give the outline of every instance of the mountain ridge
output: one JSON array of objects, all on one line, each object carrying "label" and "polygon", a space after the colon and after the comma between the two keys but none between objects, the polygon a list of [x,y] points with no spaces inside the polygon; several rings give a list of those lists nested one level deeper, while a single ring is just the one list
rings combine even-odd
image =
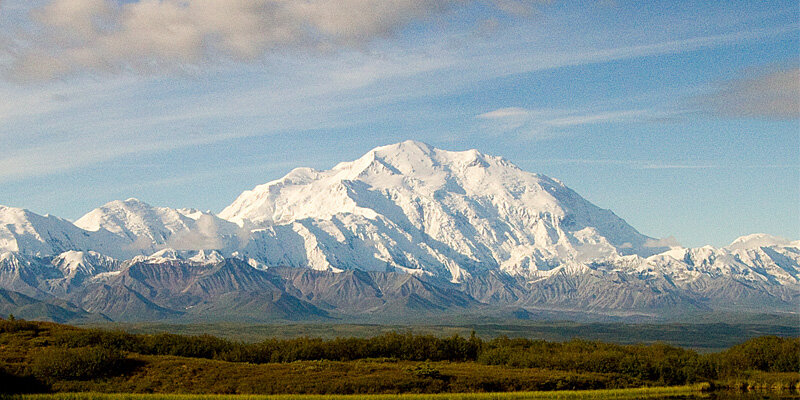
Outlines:
[{"label": "mountain ridge", "polygon": [[295,319],[377,315],[424,315],[449,312],[489,312],[494,309],[540,310],[616,314],[666,314],[679,310],[768,310],[794,313],[800,297],[800,242],[763,234],[745,235],[720,248],[653,247],[659,241],[642,234],[611,211],[595,206],[558,180],[522,170],[509,161],[472,150],[457,152],[437,149],[420,142],[408,141],[373,149],[354,161],[340,163],[326,171],[297,167],[282,178],[246,190],[218,215],[197,210],[155,207],[136,199],[108,202],[74,222],[0,205],[0,288],[19,294],[16,298],[30,308],[29,298],[44,302],[65,301],[83,308],[84,314],[61,310],[56,314],[124,320],[206,318],[211,314],[233,318]]}]

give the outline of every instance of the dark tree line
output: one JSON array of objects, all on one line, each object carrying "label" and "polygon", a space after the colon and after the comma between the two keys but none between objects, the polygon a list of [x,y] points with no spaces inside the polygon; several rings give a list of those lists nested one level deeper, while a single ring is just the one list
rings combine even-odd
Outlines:
[{"label": "dark tree line", "polygon": [[132,334],[121,331],[92,330],[66,331],[55,335],[54,344],[71,348],[94,346],[148,355],[168,355],[214,359],[236,362],[262,363],[319,360],[349,361],[358,359],[379,358],[418,361],[475,361],[485,342],[473,334],[467,339],[457,335],[445,338],[428,335],[401,334],[393,332],[370,338],[338,338],[330,340],[305,337],[290,339],[269,339],[256,343],[245,343],[217,338],[209,335],[187,336],[164,333],[152,335]]}]

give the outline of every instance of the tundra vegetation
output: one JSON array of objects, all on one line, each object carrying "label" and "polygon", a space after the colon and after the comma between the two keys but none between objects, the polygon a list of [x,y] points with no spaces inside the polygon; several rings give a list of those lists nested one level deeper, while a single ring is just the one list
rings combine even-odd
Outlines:
[{"label": "tundra vegetation", "polygon": [[327,340],[315,338],[270,339],[247,343],[207,335],[135,334],[119,330],[87,329],[52,323],[2,319],[0,323],[0,391],[7,393],[62,393],[66,392],[200,394],[356,394],[522,392],[536,391],[613,390],[663,386],[713,390],[764,390],[796,392],[800,386],[800,339],[769,336],[754,338],[721,352],[705,354],[664,344],[624,345],[576,339],[560,342],[502,337],[486,340],[475,335],[439,337],[433,335],[391,332],[368,338],[338,338]]}]

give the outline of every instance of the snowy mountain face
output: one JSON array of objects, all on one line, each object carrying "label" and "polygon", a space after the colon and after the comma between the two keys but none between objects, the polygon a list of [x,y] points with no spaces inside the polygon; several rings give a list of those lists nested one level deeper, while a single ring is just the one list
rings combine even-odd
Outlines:
[{"label": "snowy mountain face", "polygon": [[60,271],[63,277],[70,281],[77,280],[81,280],[94,277],[100,274],[111,272],[117,270],[121,263],[113,258],[103,255],[93,251],[84,252],[71,250],[60,254],[52,259],[51,263],[56,269]]},{"label": "snowy mountain face", "polygon": [[797,265],[800,261],[800,243],[782,240],[768,243],[761,242],[764,246],[755,245],[746,247],[741,244],[744,237],[738,239],[728,246],[719,249],[708,246],[697,248],[675,248],[664,253],[652,256],[638,266],[638,270],[652,274],[657,273],[669,276],[677,282],[692,281],[702,277],[728,277],[746,282],[796,286],[800,285],[800,269]]},{"label": "snowy mountain face", "polygon": [[113,201],[84,215],[74,223],[57,217],[39,215],[27,210],[0,206],[0,251],[9,251],[38,256],[57,255],[67,250],[92,251],[123,260],[142,255],[149,255],[165,249],[185,250],[222,249],[232,252],[242,246],[241,239],[241,228],[236,224],[221,219],[210,213],[191,209],[174,209],[163,207],[155,207],[135,199],[130,199],[123,201]]},{"label": "snowy mountain face", "polygon": [[132,253],[149,254],[167,248],[179,250],[220,249],[239,245],[235,238],[239,230],[237,225],[221,219],[210,213],[192,209],[174,209],[163,207],[153,207],[134,198],[123,201],[113,201],[88,213],[76,221],[74,225],[91,232],[108,231],[129,244],[128,248]]},{"label": "snowy mountain face", "polygon": [[[598,208],[556,180],[523,171],[501,158],[484,155],[476,151],[454,152],[439,150],[417,142],[410,141],[374,149],[356,161],[339,164],[328,172],[304,168],[296,169],[283,178],[244,192],[235,202],[220,213],[220,217],[257,230],[253,243],[245,252],[270,264],[275,262],[321,270],[354,269],[381,271],[389,269],[434,275],[457,281],[491,270],[499,270],[513,274],[526,274],[565,263],[576,263],[628,254],[649,255],[657,251],[646,246],[651,239],[641,234],[612,212]],[[260,248],[272,251],[259,253]]]},{"label": "snowy mountain face", "polygon": [[103,230],[92,232],[86,231],[63,219],[52,216],[42,216],[23,209],[0,206],[0,251],[9,251],[41,256],[54,255],[69,250],[96,250],[108,255],[116,257],[125,257],[129,253],[123,250],[128,246],[126,242]]},{"label": "snowy mountain face", "polygon": [[155,207],[135,199],[114,201],[92,211],[75,222],[0,205],[0,289],[19,293],[27,302],[60,300],[72,303],[62,314],[126,320],[205,317],[264,319],[326,318],[338,315],[423,315],[451,310],[466,312],[507,309],[624,315],[635,313],[654,315],[707,310],[795,312],[800,299],[800,242],[760,234],[743,236],[724,248],[652,248],[658,241],[641,234],[611,211],[598,208],[555,179],[523,171],[504,159],[472,151],[454,152],[436,149],[419,142],[409,141],[374,149],[355,161],[342,163],[325,172],[299,167],[284,177],[244,192],[218,215],[197,210]]}]

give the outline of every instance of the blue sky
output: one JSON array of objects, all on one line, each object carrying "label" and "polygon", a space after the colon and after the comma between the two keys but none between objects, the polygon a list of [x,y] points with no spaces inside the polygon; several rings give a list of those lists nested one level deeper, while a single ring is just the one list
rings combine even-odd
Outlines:
[{"label": "blue sky", "polygon": [[723,245],[744,234],[763,232],[795,239],[800,237],[800,14],[796,1],[672,2],[605,1],[585,2],[378,0],[305,1],[223,0],[113,2],[109,0],[0,0],[0,203],[73,219],[110,200],[136,197],[155,205],[221,210],[242,191],[281,176],[298,165],[322,169],[356,158],[373,147],[412,138],[449,150],[475,149],[511,160],[524,169],[558,178],[595,204],[611,209],[648,236],[675,239],[684,246]]}]

